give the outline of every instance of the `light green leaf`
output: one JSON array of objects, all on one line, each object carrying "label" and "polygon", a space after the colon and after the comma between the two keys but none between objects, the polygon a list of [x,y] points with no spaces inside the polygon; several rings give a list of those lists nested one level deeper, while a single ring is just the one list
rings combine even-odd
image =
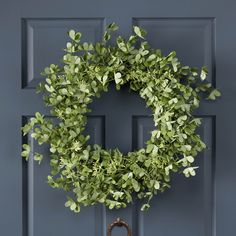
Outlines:
[{"label": "light green leaf", "polygon": [[173,165],[171,164],[166,167],[165,168],[165,174],[168,175],[169,175],[170,170],[174,169],[173,168]]},{"label": "light green leaf", "polygon": [[178,124],[182,125],[185,123],[183,122],[187,120],[187,116],[185,114],[184,116],[180,116],[177,120]]},{"label": "light green leaf", "polygon": [[76,32],[74,30],[70,30],[68,34],[69,34],[69,36],[73,41],[75,38]]},{"label": "light green leaf", "polygon": [[69,94],[68,93],[68,92],[66,88],[63,88],[60,90],[63,95]]},{"label": "light green leaf", "polygon": [[67,49],[71,49],[72,45],[72,43],[68,42],[66,45]]},{"label": "light green leaf", "polygon": [[178,65],[181,63],[179,63],[177,58],[173,58],[171,62],[175,73],[176,71],[177,73],[178,67]]},{"label": "light green leaf", "polygon": [[154,145],[153,147],[152,154],[155,155],[158,153],[158,146]]},{"label": "light green leaf", "polygon": [[141,54],[137,54],[135,57],[135,61],[138,63],[139,62],[141,58]]},{"label": "light green leaf", "polygon": [[108,30],[115,31],[119,29],[118,25],[114,23],[112,23],[108,25],[107,28]]},{"label": "light green leaf", "polygon": [[22,150],[21,155],[23,158],[24,156],[26,160],[28,160],[30,152],[30,146],[27,144],[23,144],[22,146],[23,148],[23,152]]},{"label": "light green leaf", "polygon": [[66,110],[66,114],[70,114],[72,111],[73,110],[69,107],[67,107]]},{"label": "light green leaf", "polygon": [[36,162],[37,160],[39,164],[40,164],[43,158],[43,155],[38,153],[35,153],[34,155],[34,159]]},{"label": "light green leaf", "polygon": [[160,189],[160,182],[159,181],[155,181],[154,187],[156,190]]},{"label": "light green leaf", "polygon": [[118,72],[114,74],[114,77],[116,84],[120,84],[122,80],[121,78],[122,76],[120,72]]},{"label": "light green leaf", "polygon": [[208,71],[206,67],[204,66],[203,65],[200,76],[201,80],[205,80],[208,73]]},{"label": "light green leaf", "polygon": [[69,200],[67,202],[66,200],[65,207],[70,207],[72,202]]},{"label": "light green leaf", "polygon": [[137,26],[133,26],[134,31],[137,36],[139,36],[139,37],[144,39],[144,38],[146,34],[146,32],[144,30]]},{"label": "light green leaf", "polygon": [[55,153],[56,152],[56,148],[52,146],[50,149],[51,154],[52,153]]},{"label": "light green leaf", "polygon": [[169,102],[170,105],[175,104],[179,101],[178,100],[177,98],[172,98],[173,99],[169,100],[168,104]]},{"label": "light green leaf", "polygon": [[143,204],[141,208],[141,211],[145,211],[149,209],[150,207],[150,205],[148,204]]},{"label": "light green leaf", "polygon": [[140,189],[140,187],[138,183],[135,179],[132,179],[132,184],[135,191],[138,192]]},{"label": "light green leaf", "polygon": [[150,55],[147,59],[147,61],[151,61],[155,59],[156,59],[156,55],[154,54]]},{"label": "light green leaf", "polygon": [[189,161],[187,162],[193,163],[194,162],[194,158],[192,156],[188,156],[185,158]]},{"label": "light green leaf", "polygon": [[221,94],[219,90],[215,89],[212,91],[211,92],[207,98],[207,99],[211,100],[215,100],[216,98],[221,96]]},{"label": "light green leaf", "polygon": [[147,153],[151,153],[154,147],[154,145],[152,144],[148,144],[146,150]]},{"label": "light green leaf", "polygon": [[49,84],[45,84],[45,87],[47,91],[51,93],[55,91],[53,87],[48,85]]},{"label": "light green leaf", "polygon": [[76,208],[76,203],[74,202],[70,205],[70,208],[73,212]]},{"label": "light green leaf", "polygon": [[106,74],[102,77],[101,81],[102,79],[102,84],[105,85],[106,84],[108,79],[108,75]]}]

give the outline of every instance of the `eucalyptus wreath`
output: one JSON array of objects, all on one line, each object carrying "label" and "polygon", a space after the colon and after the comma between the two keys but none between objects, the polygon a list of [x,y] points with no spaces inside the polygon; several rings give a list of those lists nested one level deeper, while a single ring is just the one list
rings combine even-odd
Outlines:
[{"label": "eucalyptus wreath", "polygon": [[[52,64],[44,70],[43,74],[46,80],[39,84],[38,91],[43,92],[45,105],[50,107],[51,115],[57,118],[57,123],[37,112],[22,128],[24,136],[28,134],[41,145],[47,142],[50,146],[50,157],[51,173],[48,177],[48,182],[51,187],[66,190],[68,197],[65,206],[78,213],[81,205],[87,206],[102,203],[111,209],[125,207],[133,200],[134,196],[144,200],[141,210],[149,209],[152,197],[170,187],[170,172],[181,172],[187,177],[194,176],[197,167],[193,165],[195,158],[206,146],[195,130],[201,123],[201,119],[193,117],[193,111],[199,107],[200,97],[215,100],[221,93],[212,87],[210,83],[206,82],[207,68],[199,69],[181,65],[174,51],[164,56],[159,49],[152,49],[144,38],[146,31],[134,25],[134,33],[127,40],[120,36],[116,37],[116,43],[108,43],[112,32],[118,29],[117,25],[113,23],[108,25],[101,41],[95,43],[81,42],[81,33],[70,29],[68,33],[70,40],[66,45],[65,54],[63,58],[63,66]],[[128,84],[131,90],[138,92],[151,110],[155,128],[151,133],[145,147],[125,154],[116,149],[108,150],[98,145],[87,145],[89,136],[84,134],[87,121],[86,113],[90,112],[88,105],[92,102],[94,97],[99,97],[102,92],[107,92],[110,82],[115,83],[118,91],[122,85]],[[23,144],[22,156],[28,160],[31,152],[29,144]],[[41,153],[33,153],[34,159],[40,163],[43,157]]]}]

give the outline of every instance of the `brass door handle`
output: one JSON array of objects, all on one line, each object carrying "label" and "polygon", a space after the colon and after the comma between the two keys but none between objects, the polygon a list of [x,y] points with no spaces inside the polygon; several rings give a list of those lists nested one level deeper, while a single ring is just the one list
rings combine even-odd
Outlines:
[{"label": "brass door handle", "polygon": [[112,229],[117,226],[118,227],[125,227],[127,231],[127,236],[131,236],[131,229],[130,229],[128,224],[123,220],[121,218],[117,218],[113,223],[108,226],[107,236],[111,236],[112,235],[111,232],[112,234]]}]

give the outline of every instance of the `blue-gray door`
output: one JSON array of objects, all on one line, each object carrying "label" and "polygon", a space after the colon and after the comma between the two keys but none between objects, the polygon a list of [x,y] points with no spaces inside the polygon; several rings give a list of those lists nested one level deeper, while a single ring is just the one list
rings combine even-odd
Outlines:
[{"label": "blue-gray door", "polygon": [[[118,217],[125,219],[132,229],[134,236],[235,236],[236,214],[236,146],[235,142],[236,124],[235,120],[236,84],[235,70],[236,66],[236,1],[230,0],[125,0],[21,0],[0,0],[0,106],[1,110],[0,125],[0,236],[106,236],[106,227]],[[209,80],[222,91],[222,98],[215,102],[204,102],[196,115],[203,118],[203,124],[199,131],[208,147],[198,158],[199,169],[196,177],[189,179],[177,174],[173,179],[172,188],[154,199],[150,211],[143,213],[139,211],[139,203],[135,202],[126,209],[109,211],[101,205],[82,209],[81,213],[77,215],[64,207],[65,195],[62,191],[51,189],[45,181],[49,170],[49,163],[45,159],[40,166],[31,160],[27,163],[20,158],[22,139],[20,128],[23,122],[38,111],[48,114],[44,107],[40,96],[35,94],[35,86],[41,80],[40,71],[48,64],[58,62],[67,39],[66,33],[71,27],[82,32],[86,40],[93,41],[99,40],[103,33],[105,23],[116,22],[120,27],[120,33],[126,36],[130,34],[134,23],[148,30],[147,39],[153,47],[161,48],[165,54],[174,49],[183,63],[194,66],[206,65],[210,70]],[[90,117],[87,131],[91,136],[91,141],[101,144],[107,148],[119,147],[123,152],[142,147],[152,128],[152,121],[143,101],[135,94],[129,94],[127,87],[118,92],[111,87],[110,91],[92,104],[93,111]],[[124,229],[116,228],[113,235],[118,236],[126,235]],[[34,150],[40,149],[41,152],[48,153],[47,147],[40,147],[33,143]]]}]

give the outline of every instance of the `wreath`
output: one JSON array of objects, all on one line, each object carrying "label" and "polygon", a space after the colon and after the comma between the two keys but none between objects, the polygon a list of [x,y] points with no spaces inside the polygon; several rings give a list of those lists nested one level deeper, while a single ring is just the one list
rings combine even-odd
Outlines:
[{"label": "wreath", "polygon": [[[215,100],[221,93],[212,87],[210,83],[206,82],[207,70],[205,66],[201,70],[180,64],[174,51],[164,56],[159,49],[152,49],[144,38],[146,32],[137,26],[133,26],[134,32],[127,40],[120,36],[116,38],[115,44],[109,43],[112,31],[116,31],[119,27],[113,23],[108,25],[101,41],[95,43],[81,42],[81,33],[71,30],[67,33],[71,40],[66,45],[65,54],[63,58],[63,66],[52,64],[44,70],[43,75],[47,79],[39,84],[38,91],[43,92],[45,105],[50,107],[51,114],[58,119],[55,123],[49,117],[45,117],[38,112],[22,128],[24,135],[29,134],[37,141],[39,145],[46,143],[50,145],[50,157],[51,173],[48,177],[48,182],[51,187],[66,190],[68,197],[65,206],[78,213],[81,205],[87,206],[102,203],[111,209],[125,207],[136,197],[145,200],[141,210],[149,209],[152,197],[170,187],[170,172],[182,172],[186,177],[195,176],[196,166],[193,166],[194,160],[198,153],[207,147],[196,132],[196,128],[201,124],[201,119],[193,117],[193,111],[199,107],[200,97],[205,96],[205,98]],[[83,134],[87,121],[86,115],[90,111],[88,106],[93,100],[94,96],[99,97],[102,92],[107,92],[110,82],[115,83],[118,91],[122,85],[127,84],[145,100],[147,106],[151,109],[155,128],[151,133],[145,147],[138,150],[131,151],[126,154],[122,153],[117,149],[107,150],[98,145],[86,145],[89,137]],[[28,159],[31,151],[29,144],[23,144],[22,156]],[[34,159],[40,163],[43,157],[41,153],[34,153]]]}]

